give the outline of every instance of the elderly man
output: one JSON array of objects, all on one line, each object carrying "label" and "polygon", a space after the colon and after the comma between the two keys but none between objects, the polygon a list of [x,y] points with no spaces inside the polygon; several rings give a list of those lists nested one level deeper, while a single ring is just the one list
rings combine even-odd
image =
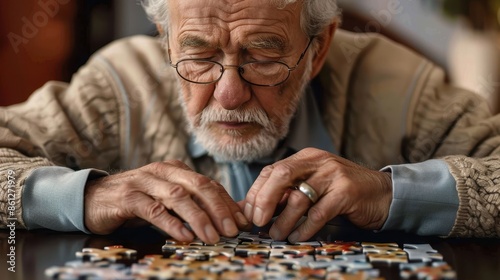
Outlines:
[{"label": "elderly man", "polygon": [[500,118],[491,116],[484,102],[476,95],[444,85],[442,72],[425,59],[377,35],[354,35],[338,29],[339,11],[335,1],[253,0],[150,0],[143,3],[147,13],[158,26],[161,38],[133,37],[117,42],[99,52],[75,75],[70,84],[50,82],[38,91],[26,103],[0,109],[0,166],[2,177],[2,226],[14,220],[18,227],[51,229],[63,231],[78,230],[106,235],[120,227],[147,221],[178,240],[191,240],[196,235],[206,242],[214,244],[222,236],[232,236],[252,225],[263,226],[273,221],[269,234],[275,239],[306,240],[337,216],[343,216],[360,228],[378,230],[401,230],[424,235],[455,236],[500,236],[500,184],[497,174],[499,166]]}]

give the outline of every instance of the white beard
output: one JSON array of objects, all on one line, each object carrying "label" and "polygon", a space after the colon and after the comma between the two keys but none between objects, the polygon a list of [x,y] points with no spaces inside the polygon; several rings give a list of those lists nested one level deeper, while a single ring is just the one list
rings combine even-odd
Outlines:
[{"label": "white beard", "polygon": [[[312,61],[306,59],[306,69],[299,84],[296,88],[289,88],[288,90],[294,91],[281,114],[277,115],[276,120],[273,122],[262,108],[258,108],[227,110],[220,107],[208,106],[199,114],[188,119],[188,127],[191,133],[195,136],[197,143],[201,144],[211,155],[223,161],[245,161],[250,162],[271,155],[280,141],[285,138],[288,133],[290,123],[297,109],[299,103],[309,82]],[[261,126],[260,131],[255,135],[251,137],[247,137],[243,135],[237,130],[226,130],[223,136],[211,129],[211,123],[218,121],[229,122],[245,122],[256,123]],[[187,115],[186,103],[181,92],[181,102],[185,115]],[[279,94],[284,95],[281,91]]]}]

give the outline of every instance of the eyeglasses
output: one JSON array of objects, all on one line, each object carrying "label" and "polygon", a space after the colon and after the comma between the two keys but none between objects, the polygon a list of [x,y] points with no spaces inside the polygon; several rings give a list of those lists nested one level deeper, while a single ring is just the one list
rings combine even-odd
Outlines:
[{"label": "eyeglasses", "polygon": [[314,38],[315,37],[311,37],[305,49],[300,56],[296,64],[292,68],[280,61],[257,61],[247,62],[240,65],[224,65],[214,61],[203,59],[183,59],[173,64],[170,57],[170,48],[168,48],[169,63],[177,72],[180,77],[185,80],[197,84],[209,84],[214,83],[220,80],[226,69],[237,69],[239,75],[243,80],[252,85],[258,86],[269,87],[277,86],[283,84],[289,78],[291,71],[295,70],[305,55]]}]

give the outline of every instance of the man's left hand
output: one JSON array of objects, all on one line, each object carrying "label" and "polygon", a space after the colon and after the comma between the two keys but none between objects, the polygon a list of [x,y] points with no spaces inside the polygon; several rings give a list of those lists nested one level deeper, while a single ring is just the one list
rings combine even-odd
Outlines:
[{"label": "man's left hand", "polygon": [[[392,199],[392,185],[391,174],[369,169],[337,156],[324,151],[312,148],[306,148],[289,157],[264,168],[250,189],[245,200],[244,215],[257,226],[265,226],[273,217],[277,207],[286,197],[286,205],[282,211],[277,217],[269,232],[270,236],[276,240],[283,240],[287,238],[290,242],[303,241],[309,239],[316,233],[329,221],[338,216],[345,216],[356,226],[366,229],[380,229],[386,221]],[[318,198],[315,204],[300,191],[290,189],[299,186],[301,182],[306,182],[316,193]],[[294,230],[297,222],[307,213],[307,219]]]}]

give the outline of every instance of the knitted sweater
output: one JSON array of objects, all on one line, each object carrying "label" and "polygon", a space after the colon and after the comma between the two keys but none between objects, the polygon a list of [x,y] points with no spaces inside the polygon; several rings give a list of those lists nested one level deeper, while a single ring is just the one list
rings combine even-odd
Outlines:
[{"label": "knitted sweater", "polygon": [[[424,58],[376,34],[354,34],[339,30],[335,37],[326,62],[319,76],[312,81],[313,90],[319,95],[321,115],[333,143],[342,156],[363,165],[378,169],[389,164],[414,163],[436,158],[444,159],[457,183],[460,204],[455,223],[450,236],[500,237],[500,148],[500,116],[492,116],[485,101],[475,94],[449,86],[444,81],[443,71]],[[39,167],[53,165],[66,166],[75,170],[87,168],[101,169],[112,173],[141,166],[151,162],[172,159],[181,160],[200,172],[217,179],[221,177],[216,166],[196,163],[189,157],[186,145],[188,138],[178,97],[175,73],[165,62],[164,52],[156,38],[137,36],[115,42],[97,53],[75,75],[70,83],[50,82],[36,92],[24,103],[0,109],[0,227],[6,227],[12,219],[17,219],[17,226],[24,227],[22,197],[24,183],[30,172]]]}]

